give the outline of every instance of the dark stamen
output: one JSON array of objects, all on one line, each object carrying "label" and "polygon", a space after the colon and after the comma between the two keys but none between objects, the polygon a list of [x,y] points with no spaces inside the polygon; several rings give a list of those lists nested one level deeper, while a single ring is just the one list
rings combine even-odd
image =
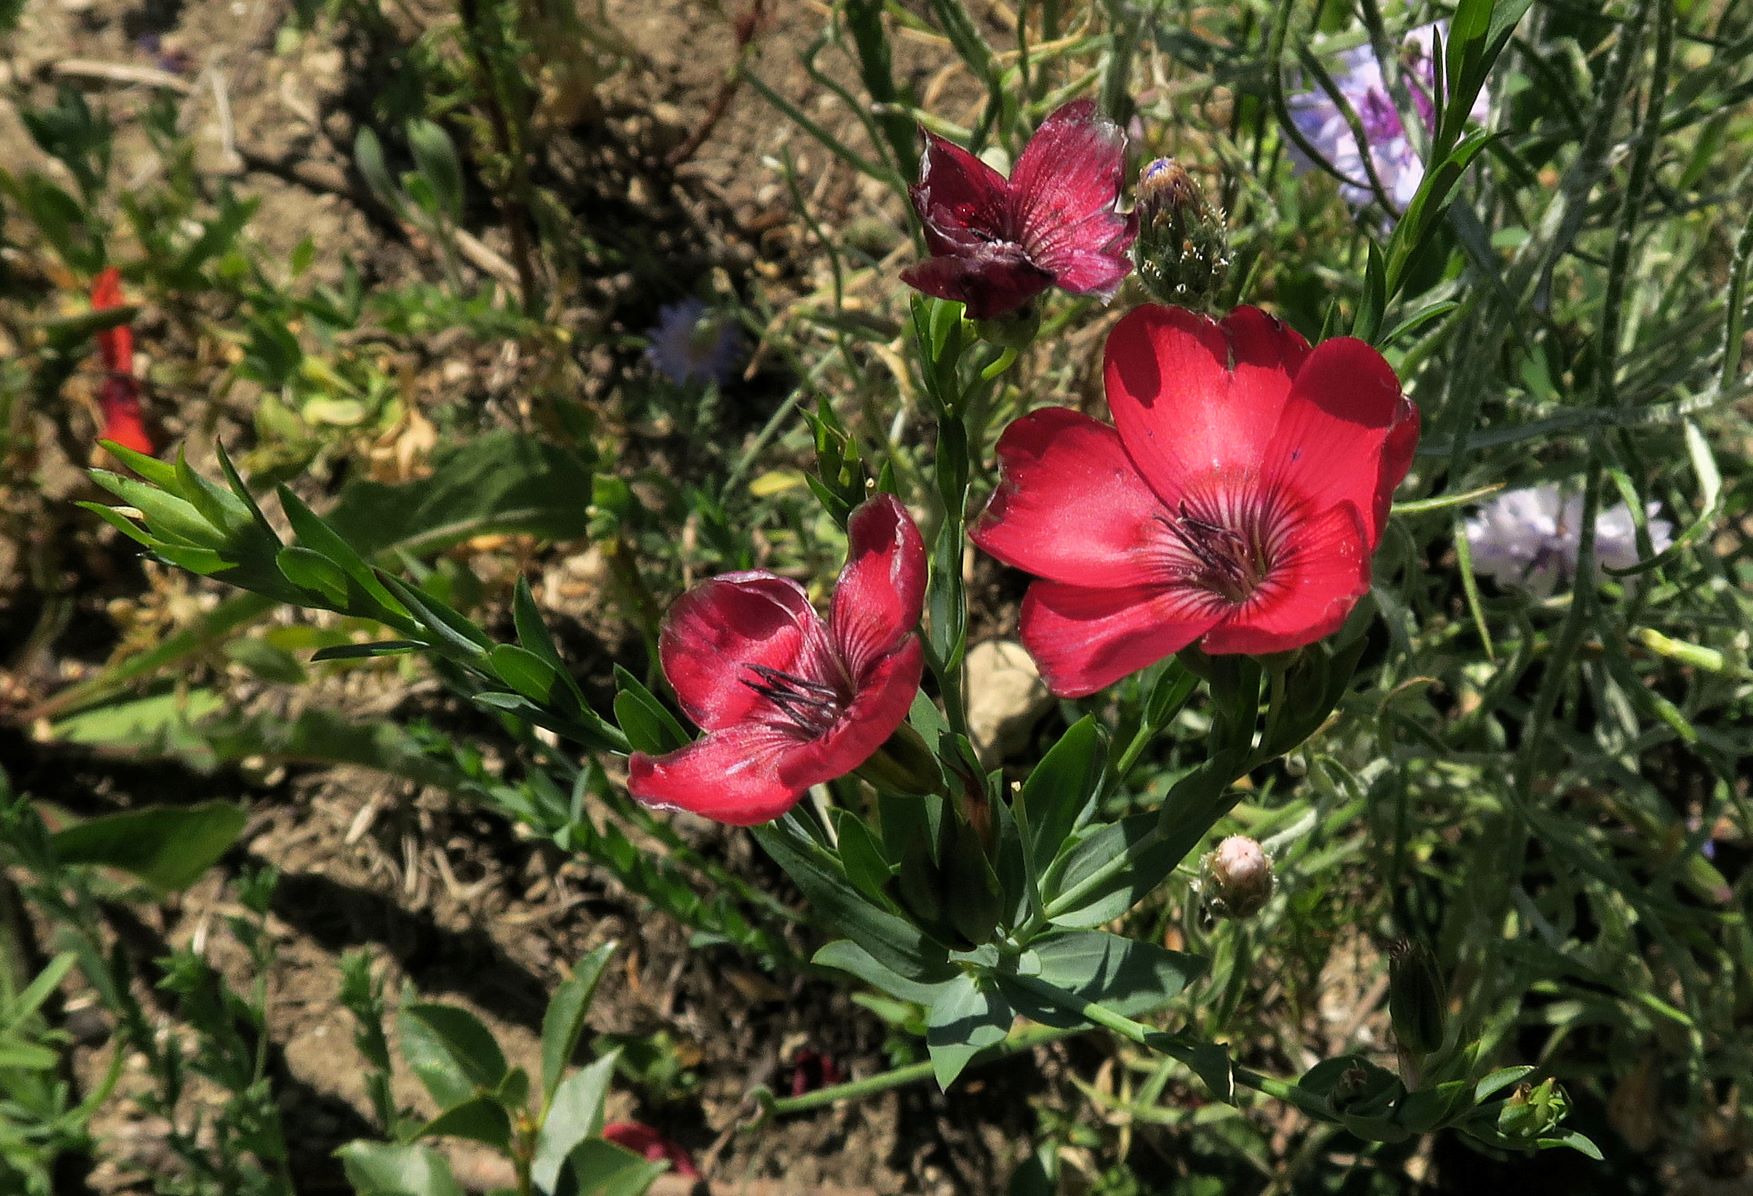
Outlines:
[{"label": "dark stamen", "polygon": [[841,696],[834,686],[760,664],[746,664],[745,668],[760,680],[742,678],[741,683],[768,701],[784,715],[795,728],[811,736],[820,735],[831,725],[840,712]]}]

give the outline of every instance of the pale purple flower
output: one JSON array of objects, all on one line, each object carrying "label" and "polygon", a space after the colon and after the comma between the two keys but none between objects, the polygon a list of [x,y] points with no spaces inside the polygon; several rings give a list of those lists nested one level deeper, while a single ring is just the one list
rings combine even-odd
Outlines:
[{"label": "pale purple flower", "polygon": [[[1375,173],[1396,212],[1409,206],[1423,178],[1424,166],[1387,87],[1379,61],[1369,44],[1342,52],[1328,69],[1334,83],[1362,124]],[[1312,81],[1306,90],[1288,98],[1292,122],[1325,161],[1343,177],[1340,192],[1353,206],[1362,207],[1376,199],[1356,139],[1342,109],[1319,83]],[[1402,41],[1402,76],[1425,129],[1434,131],[1436,80],[1434,42],[1437,33],[1447,36],[1447,22],[1437,22],[1412,29]],[[1471,121],[1484,122],[1489,114],[1489,96],[1483,87],[1469,114]],[[1300,173],[1316,166],[1294,143],[1291,151]]]},{"label": "pale purple flower", "polygon": [[657,324],[648,333],[647,359],[660,374],[678,386],[709,382],[721,385],[728,380],[741,358],[743,343],[736,321],[727,313],[710,307],[697,297],[661,307]]},{"label": "pale purple flower", "polygon": [[[1467,520],[1465,529],[1475,572],[1507,585],[1546,597],[1573,579],[1580,546],[1581,494],[1566,494],[1555,484],[1544,484],[1499,495]],[[1633,515],[1627,506],[1620,504],[1598,512],[1595,524],[1595,557],[1597,565],[1612,569],[1626,569],[1640,561]],[[1646,507],[1647,528],[1653,550],[1659,553],[1672,543],[1673,524],[1656,517],[1660,505],[1651,502]]]}]

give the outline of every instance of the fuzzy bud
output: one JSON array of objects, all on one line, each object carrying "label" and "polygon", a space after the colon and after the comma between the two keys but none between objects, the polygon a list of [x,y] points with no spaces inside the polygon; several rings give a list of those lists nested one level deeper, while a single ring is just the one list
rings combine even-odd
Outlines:
[{"label": "fuzzy bud", "polygon": [[1224,214],[1208,205],[1193,177],[1173,158],[1157,158],[1144,168],[1137,188],[1136,209],[1139,232],[1134,248],[1136,267],[1149,292],[1162,302],[1203,308],[1215,299],[1226,278],[1230,264],[1228,237]]},{"label": "fuzzy bud", "polygon": [[1217,916],[1245,920],[1257,913],[1269,900],[1276,886],[1271,862],[1258,842],[1248,836],[1234,835],[1226,838],[1203,857],[1201,867],[1202,888],[1209,908]]}]

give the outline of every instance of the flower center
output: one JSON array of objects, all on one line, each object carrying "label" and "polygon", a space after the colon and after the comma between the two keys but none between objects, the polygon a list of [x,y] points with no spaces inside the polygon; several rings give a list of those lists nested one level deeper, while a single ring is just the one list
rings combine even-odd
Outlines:
[{"label": "flower center", "polygon": [[1174,512],[1156,516],[1172,537],[1170,566],[1182,582],[1236,606],[1247,602],[1268,580],[1284,556],[1285,504],[1271,501],[1271,497],[1250,493],[1182,497]]},{"label": "flower center", "polygon": [[742,678],[743,684],[765,699],[783,717],[785,726],[810,739],[821,737],[837,721],[844,708],[846,697],[838,686],[758,664],[746,664],[745,669],[754,676]]}]

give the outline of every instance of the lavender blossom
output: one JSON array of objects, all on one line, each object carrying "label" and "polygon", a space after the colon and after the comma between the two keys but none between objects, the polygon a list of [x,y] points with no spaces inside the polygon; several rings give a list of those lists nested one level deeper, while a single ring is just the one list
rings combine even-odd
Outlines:
[{"label": "lavender blossom", "polygon": [[[1546,596],[1573,579],[1580,546],[1581,494],[1565,495],[1556,484],[1543,485],[1509,492],[1494,499],[1467,521],[1465,529],[1475,571],[1502,584]],[[1623,503],[1597,513],[1595,525],[1595,555],[1597,566],[1626,569],[1640,561],[1632,512]],[[1647,527],[1653,549],[1658,553],[1672,543],[1673,524],[1656,517],[1660,505],[1651,502],[1646,508]]]},{"label": "lavender blossom", "polygon": [[[1373,48],[1365,45],[1341,53],[1330,72],[1334,83],[1358,118],[1367,140],[1371,163],[1393,209],[1401,212],[1409,205],[1423,179],[1424,167],[1389,91]],[[1288,99],[1292,121],[1302,135],[1345,180],[1339,190],[1351,205],[1363,208],[1376,198],[1356,139],[1340,105],[1317,83]],[[1435,35],[1447,35],[1446,21],[1411,29],[1402,42],[1402,75],[1425,129],[1434,131],[1437,83],[1434,53]],[[1469,115],[1477,123],[1487,120],[1490,97],[1482,87]],[[1293,145],[1292,154],[1300,173],[1316,167],[1300,147]]]},{"label": "lavender blossom", "polygon": [[661,307],[657,324],[649,331],[646,358],[659,373],[678,386],[709,382],[720,385],[727,381],[741,358],[743,344],[739,330],[728,313],[708,308],[707,304],[697,297]]}]

